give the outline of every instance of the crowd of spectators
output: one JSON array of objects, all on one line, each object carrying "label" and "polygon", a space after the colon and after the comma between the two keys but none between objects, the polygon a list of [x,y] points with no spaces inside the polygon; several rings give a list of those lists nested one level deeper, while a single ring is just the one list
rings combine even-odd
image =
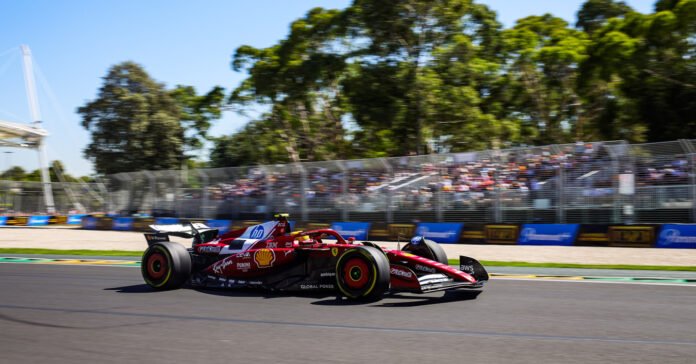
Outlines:
[{"label": "crowd of spectators", "polygon": [[665,159],[632,156],[628,153],[610,155],[602,143],[577,143],[572,145],[525,148],[495,151],[438,155],[430,159],[415,157],[388,158],[385,163],[349,161],[340,166],[336,162],[310,163],[299,169],[285,167],[248,168],[244,173],[212,179],[208,189],[208,198],[212,204],[224,204],[227,208],[251,212],[290,211],[306,208],[312,211],[346,210],[366,212],[403,209],[424,210],[437,208],[446,209],[472,209],[497,203],[512,207],[553,206],[558,202],[560,188],[564,196],[563,204],[574,205],[610,201],[615,195],[619,186],[619,173],[634,174],[635,187],[688,184],[691,177],[689,162],[686,155],[675,155]]}]

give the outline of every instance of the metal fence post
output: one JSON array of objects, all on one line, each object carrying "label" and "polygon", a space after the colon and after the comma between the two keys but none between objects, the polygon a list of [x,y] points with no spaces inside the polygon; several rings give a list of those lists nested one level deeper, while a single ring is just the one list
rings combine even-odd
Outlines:
[{"label": "metal fence post", "polygon": [[301,215],[302,221],[308,221],[308,216],[307,193],[309,189],[306,170],[301,163],[295,163],[296,168],[298,168],[300,175],[301,189],[300,187],[301,209]]},{"label": "metal fence post", "polygon": [[691,167],[690,181],[691,187],[691,223],[696,222],[696,163],[694,163],[696,158],[696,153],[691,152],[687,155],[689,159],[689,163]]},{"label": "metal fence post", "polygon": [[686,153],[687,160],[690,167],[690,173],[689,177],[691,201],[690,222],[696,222],[696,166],[694,160],[696,157],[696,150],[690,140],[681,139],[679,140]]},{"label": "metal fence post", "polygon": [[208,213],[209,189],[209,176],[205,172],[205,168],[196,170],[201,179],[201,203],[199,212],[202,218],[206,218],[207,219],[211,217]]},{"label": "metal fence post", "polygon": [[[386,199],[385,214],[386,222],[389,224],[393,223],[393,212],[392,207],[393,191],[387,187],[386,190]],[[379,158],[380,162],[382,163],[386,170],[389,177],[389,181],[393,181],[395,178],[394,172],[392,166],[388,162],[386,158]]]},{"label": "metal fence post", "polygon": [[143,171],[143,173],[149,181],[149,189],[148,193],[143,196],[143,202],[142,200],[138,210],[145,210],[144,206],[147,206],[146,202],[146,195],[152,195],[152,201],[150,209],[151,210],[159,204],[157,200],[156,178],[152,172],[148,170]]},{"label": "metal fence post", "polygon": [[[348,172],[347,168],[343,165],[342,161],[337,160],[335,163],[341,171],[342,178],[341,179],[341,197],[338,201],[347,201],[348,187]],[[341,220],[344,221],[349,221],[349,209],[347,203],[343,203],[340,208]]]}]

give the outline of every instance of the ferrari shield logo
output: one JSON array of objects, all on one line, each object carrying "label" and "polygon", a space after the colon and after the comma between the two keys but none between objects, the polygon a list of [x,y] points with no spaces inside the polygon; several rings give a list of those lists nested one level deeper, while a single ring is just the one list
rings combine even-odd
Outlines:
[{"label": "ferrari shield logo", "polygon": [[338,248],[336,247],[332,247],[331,249],[331,253],[334,257],[338,255]]},{"label": "ferrari shield logo", "polygon": [[254,260],[259,268],[263,268],[270,267],[275,260],[275,254],[272,250],[268,249],[258,249],[254,254]]}]

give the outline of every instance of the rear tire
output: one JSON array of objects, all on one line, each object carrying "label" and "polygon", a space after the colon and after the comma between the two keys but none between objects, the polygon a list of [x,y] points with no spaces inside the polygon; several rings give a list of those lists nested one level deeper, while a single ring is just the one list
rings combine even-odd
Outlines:
[{"label": "rear tire", "polygon": [[431,240],[423,239],[421,244],[416,245],[408,244],[403,247],[402,251],[408,252],[418,256],[432,260],[447,265],[449,264],[447,256],[443,248],[437,243]]},{"label": "rear tire", "polygon": [[155,290],[164,290],[180,288],[189,279],[191,272],[191,258],[189,252],[182,245],[171,242],[161,242],[152,245],[144,252],[141,263],[141,273],[146,283]]},{"label": "rear tire", "polygon": [[339,257],[336,266],[336,280],[339,291],[349,299],[369,302],[380,300],[385,292],[389,289],[390,281],[389,261],[385,255],[379,250],[373,247],[365,246],[361,246],[347,251]]}]

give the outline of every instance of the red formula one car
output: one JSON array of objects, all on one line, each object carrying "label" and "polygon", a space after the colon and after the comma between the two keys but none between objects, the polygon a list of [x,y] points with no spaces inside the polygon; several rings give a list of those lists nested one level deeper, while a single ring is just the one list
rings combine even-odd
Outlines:
[{"label": "red formula one car", "polygon": [[[286,215],[277,215],[276,220],[219,235],[218,231],[201,224],[150,226],[157,232],[145,234],[149,246],[143,255],[141,269],[145,282],[154,289],[176,289],[187,283],[194,287],[238,288],[253,287],[284,291],[332,290],[349,299],[371,301],[379,300],[386,292],[406,292],[421,293],[466,288],[481,288],[488,279],[488,273],[477,260],[461,255],[459,270],[449,266],[445,252],[437,243],[420,237],[415,237],[400,250],[384,249],[371,242],[357,242],[351,238],[346,240],[334,230],[322,229],[288,233],[289,227]],[[169,235],[194,239],[192,248],[186,249],[183,245],[169,241]]]}]

